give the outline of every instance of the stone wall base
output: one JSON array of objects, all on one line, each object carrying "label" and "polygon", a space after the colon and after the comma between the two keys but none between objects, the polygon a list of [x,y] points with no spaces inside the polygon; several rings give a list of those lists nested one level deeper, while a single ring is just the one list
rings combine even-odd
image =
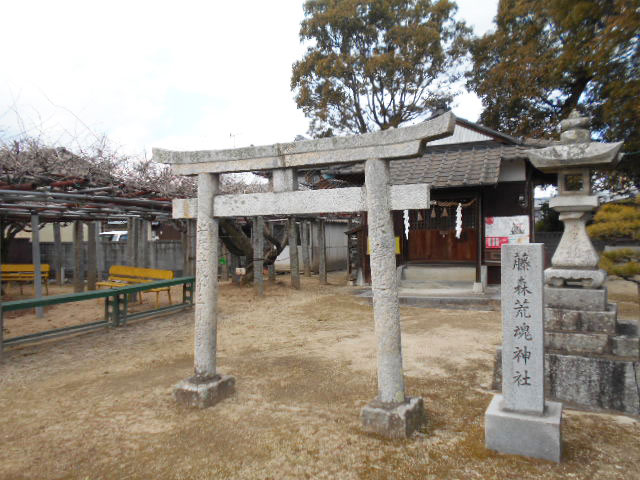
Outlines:
[{"label": "stone wall base", "polygon": [[557,462],[561,460],[562,445],[561,430],[562,404],[555,402],[546,402],[544,415],[527,414],[502,410],[501,406],[503,399],[502,395],[495,395],[485,413],[485,446],[489,449],[508,454],[515,454]]},{"label": "stone wall base", "polygon": [[419,429],[425,422],[425,416],[423,402],[422,398],[416,397],[407,397],[404,403],[396,404],[386,404],[375,400],[364,407],[361,411],[361,417],[363,429],[368,432],[375,433],[388,438],[398,439],[407,438],[415,431]]},{"label": "stone wall base", "polygon": [[575,405],[592,409],[598,409],[615,410],[629,414],[640,415],[639,383],[640,379],[640,362],[612,358],[603,358],[588,356],[568,355],[549,353],[545,356],[546,364],[545,368],[548,396],[555,399]]},{"label": "stone wall base", "polygon": [[235,387],[235,377],[226,375],[218,375],[209,379],[201,379],[194,377],[181,381],[174,387],[173,394],[175,400],[179,403],[190,407],[201,408],[206,408],[216,404],[234,393]]},{"label": "stone wall base", "polygon": [[[555,288],[545,287],[546,308],[544,312],[545,334],[545,398],[563,402],[567,406],[593,410],[613,410],[628,414],[640,415],[640,341],[637,322],[617,319],[617,305],[608,302],[606,289]],[[498,348],[494,372],[493,389],[500,391],[502,387],[501,371],[501,354]]]},{"label": "stone wall base", "polygon": [[[640,360],[624,359],[608,356],[571,355],[552,352],[546,352],[545,357],[545,398],[562,402],[568,406],[590,410],[612,410],[634,415],[640,415]],[[492,389],[499,391],[502,389],[501,348],[497,348]]]}]

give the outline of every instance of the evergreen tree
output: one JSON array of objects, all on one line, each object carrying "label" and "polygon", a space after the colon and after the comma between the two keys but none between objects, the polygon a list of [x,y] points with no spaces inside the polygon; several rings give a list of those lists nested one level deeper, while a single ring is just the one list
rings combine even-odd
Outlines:
[{"label": "evergreen tree", "polygon": [[477,93],[485,107],[480,119],[483,124],[514,135],[543,136],[554,132],[559,122],[578,106],[593,119],[593,126],[600,139],[608,141],[625,141],[625,151],[632,152],[640,151],[640,111],[638,99],[640,95],[640,9],[636,0],[500,0],[496,20],[496,30],[472,42],[471,50],[474,67],[468,74],[468,87]]},{"label": "evergreen tree", "polygon": [[455,70],[465,55],[465,39],[469,31],[465,24],[452,19],[457,8],[454,2],[447,0],[307,0],[304,5],[305,16],[300,29],[300,41],[308,41],[310,45],[302,59],[293,65],[291,84],[297,104],[311,120],[310,133],[315,136],[328,136],[340,133],[360,133],[397,127],[402,123],[428,116],[439,109],[447,108],[452,100],[451,84],[456,78]]},{"label": "evergreen tree", "polygon": [[587,231],[592,238],[598,238],[610,242],[614,242],[620,240],[640,240],[640,197],[636,197],[633,201],[620,203],[609,203],[600,207],[594,217],[593,223],[587,227]]},{"label": "evergreen tree", "polygon": [[547,201],[541,205],[541,210],[542,218],[535,223],[535,232],[562,232],[564,229],[564,225],[559,219],[559,213],[549,207],[549,202]]},{"label": "evergreen tree", "polygon": [[[640,197],[636,197],[633,202],[605,204],[599,209],[594,218],[594,222],[586,228],[592,238],[598,238],[612,242],[623,240],[640,240]],[[609,275],[616,276],[636,284],[638,291],[638,300],[640,304],[640,250],[632,248],[621,248],[604,252],[601,257],[600,265]]]}]

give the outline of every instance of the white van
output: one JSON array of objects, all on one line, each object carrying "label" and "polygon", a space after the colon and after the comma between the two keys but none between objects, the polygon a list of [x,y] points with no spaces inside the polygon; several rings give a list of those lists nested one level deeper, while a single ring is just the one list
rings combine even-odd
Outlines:
[{"label": "white van", "polygon": [[107,232],[102,232],[98,235],[102,238],[106,238],[108,241],[113,242],[126,241],[128,236],[128,231],[105,231]]}]

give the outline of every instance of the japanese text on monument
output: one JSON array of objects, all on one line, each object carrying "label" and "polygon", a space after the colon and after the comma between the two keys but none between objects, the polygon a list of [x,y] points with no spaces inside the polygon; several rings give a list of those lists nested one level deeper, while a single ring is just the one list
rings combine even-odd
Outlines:
[{"label": "japanese text on monument", "polygon": [[503,322],[503,390],[506,408],[514,410],[529,411],[541,411],[543,407],[543,374],[544,357],[543,344],[544,338],[542,297],[543,293],[542,270],[542,253],[540,244],[504,245],[502,255],[502,300]]},{"label": "japanese text on monument", "polygon": [[[524,320],[522,325],[516,325],[514,331],[514,338],[520,342],[514,344],[513,359],[517,364],[513,377],[514,383],[517,387],[525,386],[531,386],[530,377],[526,368],[527,361],[531,358],[531,352],[527,350],[527,346],[526,342],[532,342],[533,338],[530,332],[530,327]],[[517,251],[514,256],[512,269],[517,271],[517,282],[513,290],[515,301],[513,308],[516,318],[523,319],[528,319],[530,318],[528,301],[526,297],[527,293],[532,294],[525,276],[531,267],[528,255],[525,251],[521,256]],[[523,346],[517,344],[522,342],[526,343]],[[523,365],[520,364],[522,360]]]}]

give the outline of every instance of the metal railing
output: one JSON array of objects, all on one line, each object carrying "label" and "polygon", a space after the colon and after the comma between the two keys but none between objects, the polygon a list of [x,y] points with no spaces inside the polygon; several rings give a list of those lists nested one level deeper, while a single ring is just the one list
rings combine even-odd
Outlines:
[{"label": "metal railing", "polygon": [[[115,288],[106,290],[99,290],[77,293],[48,296],[37,299],[26,299],[0,303],[0,356],[4,346],[12,345],[95,329],[107,326],[117,327],[124,325],[127,321],[181,310],[193,306],[193,298],[195,277],[189,276]],[[5,312],[76,302],[101,298],[105,298],[104,316],[103,320],[65,327],[4,339],[3,330],[3,318]],[[129,313],[129,301],[133,294],[153,289],[182,285],[183,291],[183,303],[133,313]]]}]

